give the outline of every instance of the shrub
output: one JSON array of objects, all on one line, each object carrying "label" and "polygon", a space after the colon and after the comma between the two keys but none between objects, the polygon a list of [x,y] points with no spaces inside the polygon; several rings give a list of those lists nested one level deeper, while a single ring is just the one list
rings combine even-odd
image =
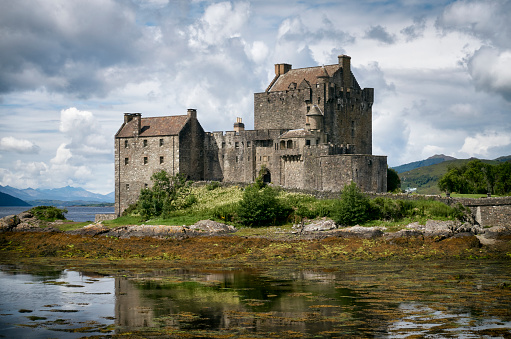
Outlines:
[{"label": "shrub", "polygon": [[335,206],[332,217],[335,222],[340,225],[353,225],[362,223],[369,220],[371,212],[369,200],[360,190],[354,182],[349,185],[345,186],[342,192],[341,198]]},{"label": "shrub", "polygon": [[231,203],[218,206],[214,208],[211,212],[213,218],[224,221],[225,222],[231,222],[235,220],[239,206],[240,205],[236,202],[237,203]]},{"label": "shrub", "polygon": [[40,220],[51,222],[52,222],[56,220],[66,220],[64,214],[68,212],[66,209],[60,209],[56,207],[52,206],[36,206],[38,207],[33,207],[30,211],[34,216]]},{"label": "shrub", "polygon": [[221,186],[220,182],[216,181],[212,181],[206,185],[206,189],[209,191],[214,190],[217,188],[221,187]]},{"label": "shrub", "polygon": [[260,186],[258,182],[247,187],[244,192],[237,211],[238,219],[243,225],[250,226],[274,225],[279,223],[286,219],[290,214],[292,210],[290,207],[280,201],[277,197],[278,192],[272,187],[267,187],[259,188]]}]

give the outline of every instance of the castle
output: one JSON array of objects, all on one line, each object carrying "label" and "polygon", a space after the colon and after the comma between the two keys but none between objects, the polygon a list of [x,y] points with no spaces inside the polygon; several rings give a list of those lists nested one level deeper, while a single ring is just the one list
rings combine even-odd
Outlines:
[{"label": "castle", "polygon": [[238,117],[233,131],[221,132],[205,132],[197,119],[197,110],[189,109],[186,115],[142,118],[141,113],[125,113],[124,122],[115,136],[115,190],[116,198],[115,211],[118,216],[131,204],[136,202],[141,189],[150,187],[152,174],[163,169],[170,174],[182,173],[192,180],[209,180],[250,183],[254,181],[260,170],[264,168],[264,181],[289,188],[336,191],[353,181],[364,191],[386,192],[387,156],[372,156],[372,107],[375,91],[371,88],[361,88],[352,73],[349,56],[339,55],[337,64],[297,69],[288,64],[275,64],[275,77],[264,92],[254,94],[254,130],[245,130],[242,120]]}]

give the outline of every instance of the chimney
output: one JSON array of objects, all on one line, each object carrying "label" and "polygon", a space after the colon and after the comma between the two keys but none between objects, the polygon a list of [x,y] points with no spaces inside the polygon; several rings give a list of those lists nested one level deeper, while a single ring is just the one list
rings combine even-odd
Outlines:
[{"label": "chimney", "polygon": [[236,119],[236,123],[234,125],[234,131],[237,133],[235,134],[239,134],[240,131],[244,131],[245,130],[244,123],[242,123],[242,119],[241,117],[237,117]]},{"label": "chimney", "polygon": [[343,71],[343,86],[344,88],[348,88],[352,87],[351,71],[350,62],[351,57],[346,55],[339,55],[338,57],[339,63],[342,67]]},{"label": "chimney", "polygon": [[275,73],[277,76],[282,75],[286,73],[290,70],[292,69],[292,65],[283,63],[285,64],[275,64]]},{"label": "chimney", "polygon": [[125,113],[124,116],[124,123],[126,124],[132,121],[133,119],[135,122],[135,127],[133,133],[134,137],[138,137],[141,129],[141,113]]},{"label": "chimney", "polygon": [[196,109],[188,109],[187,112],[187,116],[192,119],[197,119],[197,113]]}]

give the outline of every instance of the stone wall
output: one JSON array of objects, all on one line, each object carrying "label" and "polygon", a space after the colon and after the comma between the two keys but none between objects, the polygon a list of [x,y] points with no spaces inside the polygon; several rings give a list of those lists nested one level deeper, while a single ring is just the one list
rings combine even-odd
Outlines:
[{"label": "stone wall", "polygon": [[106,213],[102,214],[95,214],[95,220],[96,224],[98,222],[109,220],[113,220],[117,218],[117,214],[113,213]]}]

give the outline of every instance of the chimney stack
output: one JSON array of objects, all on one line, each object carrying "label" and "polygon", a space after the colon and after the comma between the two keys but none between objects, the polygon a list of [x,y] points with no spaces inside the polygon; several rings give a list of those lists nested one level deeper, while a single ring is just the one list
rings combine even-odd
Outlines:
[{"label": "chimney stack", "polygon": [[286,73],[290,70],[292,69],[292,65],[283,63],[285,64],[275,64],[275,73],[277,76],[282,75]]},{"label": "chimney stack", "polygon": [[236,123],[234,125],[234,132],[235,130],[236,134],[239,134],[240,131],[244,131],[245,129],[244,123],[242,123],[242,119],[241,117],[237,117],[236,119]]},{"label": "chimney stack", "polygon": [[187,109],[187,115],[188,117],[193,119],[197,119],[197,113],[196,109]]},{"label": "chimney stack", "polygon": [[138,137],[140,133],[141,127],[141,113],[125,113],[124,116],[124,123],[126,124],[134,120],[135,126],[133,132],[134,137]]},{"label": "chimney stack", "polygon": [[352,86],[351,69],[350,65],[350,61],[351,57],[346,55],[339,55],[338,57],[339,63],[342,67],[343,71],[343,87],[346,88],[351,88]]}]

